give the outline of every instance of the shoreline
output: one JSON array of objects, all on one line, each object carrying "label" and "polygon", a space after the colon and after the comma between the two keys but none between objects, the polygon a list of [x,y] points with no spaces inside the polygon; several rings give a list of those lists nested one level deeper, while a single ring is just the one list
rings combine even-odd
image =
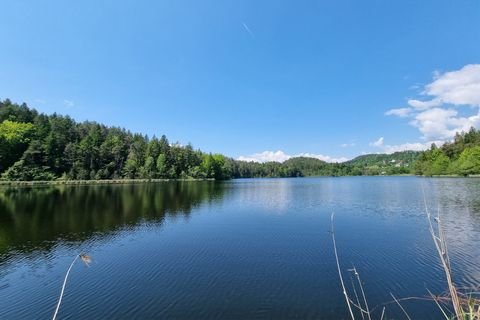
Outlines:
[{"label": "shoreline", "polygon": [[[79,185],[93,185],[116,184],[140,184],[151,183],[174,182],[212,181],[217,181],[213,178],[198,179],[188,178],[183,179],[179,178],[180,179],[120,179],[98,180],[63,180],[41,181],[0,181],[0,187],[5,186],[38,186],[61,185],[68,185],[72,186]],[[401,174],[399,175],[368,175],[350,176],[348,175],[336,177],[408,177],[431,178],[480,178],[480,175],[470,175],[466,176],[454,175],[446,175],[422,176],[411,174]],[[266,179],[283,178],[281,177],[260,177],[256,178],[239,178],[242,179]],[[326,176],[307,176],[303,177],[282,177],[285,178],[309,178],[328,177]],[[235,178],[230,180],[236,180]]]},{"label": "shoreline", "polygon": [[172,182],[177,182],[200,181],[216,181],[212,178],[204,179],[119,179],[97,180],[63,180],[41,181],[0,181],[0,186],[38,186],[61,185],[91,185],[114,184],[140,184],[149,183]]}]

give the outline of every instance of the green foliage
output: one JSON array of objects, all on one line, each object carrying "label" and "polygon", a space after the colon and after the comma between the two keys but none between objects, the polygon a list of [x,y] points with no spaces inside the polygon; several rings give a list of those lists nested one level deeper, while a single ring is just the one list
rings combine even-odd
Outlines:
[{"label": "green foliage", "polygon": [[235,178],[323,176],[404,174],[414,173],[426,175],[457,174],[467,175],[480,173],[479,159],[480,133],[474,129],[466,133],[457,134],[454,141],[439,148],[435,147],[423,153],[410,151],[400,152],[389,155],[381,154],[363,155],[345,163],[329,163],[313,158],[301,157],[289,159],[283,163],[273,162],[261,163],[238,161],[219,154],[207,154],[193,148],[190,144],[184,146],[170,143],[164,135],[159,139],[132,133],[121,128],[109,127],[93,122],[77,123],[68,116],[39,114],[36,110],[4,100],[0,102],[0,170],[1,178],[7,180],[46,180],[61,179],[65,180],[116,179],[164,179],[192,178],[221,180]]},{"label": "green foliage", "polygon": [[23,160],[19,160],[4,173],[2,175],[2,179],[14,181],[16,180],[21,181],[45,181],[54,180],[55,178],[54,174],[48,171],[49,167],[41,167],[30,165]]},{"label": "green foliage", "polygon": [[205,174],[207,178],[213,178],[217,180],[227,179],[230,178],[223,170],[225,163],[225,156],[217,154],[213,155],[211,154],[203,155],[202,163],[200,167]]},{"label": "green foliage", "polygon": [[14,162],[20,158],[23,153],[27,148],[33,134],[33,124],[16,122],[9,120],[4,120],[0,125],[0,172],[11,166]]},{"label": "green foliage", "polygon": [[463,175],[480,174],[480,144],[479,146],[471,147],[466,148],[460,155],[456,165],[456,169],[459,174]]},{"label": "green foliage", "polygon": [[427,176],[447,174],[450,165],[450,161],[448,157],[439,149],[433,144],[432,149],[427,151],[423,152],[418,161],[415,168],[417,174],[422,174]]},{"label": "green foliage", "polygon": [[431,149],[422,153],[415,165],[415,173],[419,175],[426,175],[426,176],[451,174],[464,176],[480,174],[480,131],[472,128],[467,132],[457,133],[453,142],[447,143],[440,148],[432,145]]},{"label": "green foliage", "polygon": [[8,99],[4,101],[0,101],[0,123],[6,120],[9,120],[15,122],[27,123],[31,123],[35,120],[33,119],[39,115],[36,110],[28,108],[26,104],[24,103],[20,105],[14,104]]},{"label": "green foliage", "polygon": [[283,174],[294,176],[307,176],[324,175],[328,172],[328,168],[332,166],[325,162],[318,159],[312,158],[302,157],[293,158],[288,160],[283,163],[287,167],[287,171]]},{"label": "green foliage", "polygon": [[156,162],[156,167],[157,177],[160,178],[166,178],[167,174],[167,169],[166,158],[165,154],[159,154],[159,155]]},{"label": "green foliage", "polygon": [[131,133],[121,128],[109,127],[93,122],[78,123],[67,116],[38,114],[34,109],[30,109],[24,104],[20,105],[14,104],[8,100],[0,102],[0,170],[1,178],[7,180],[44,180],[61,179],[78,180],[127,178],[131,179],[184,178],[201,178],[224,179],[231,178],[231,161],[220,155],[207,155],[199,151],[195,151],[191,145],[183,146],[176,144],[172,145],[164,135],[159,139]]},{"label": "green foliage", "polygon": [[352,174],[357,175],[378,175],[382,174],[385,175],[408,174],[413,173],[413,168],[415,162],[421,154],[421,152],[411,151],[405,151],[401,152],[397,152],[390,154],[373,154],[363,155],[347,162],[348,165],[353,166]]},{"label": "green foliage", "polygon": [[24,123],[16,122],[8,120],[4,120],[0,125],[0,136],[8,143],[12,143],[16,144],[21,143],[27,143],[31,134],[33,130],[33,125],[30,123]]}]

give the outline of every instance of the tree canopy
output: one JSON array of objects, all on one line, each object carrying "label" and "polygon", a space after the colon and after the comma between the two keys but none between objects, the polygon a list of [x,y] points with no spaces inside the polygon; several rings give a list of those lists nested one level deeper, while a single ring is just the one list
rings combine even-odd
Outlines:
[{"label": "tree canopy", "polygon": [[440,148],[433,144],[430,149],[422,153],[415,166],[415,173],[419,175],[424,175],[428,176],[437,175],[459,175],[463,176],[480,174],[480,131],[472,127],[468,132],[457,133],[453,141],[444,144]]},{"label": "tree canopy", "polygon": [[0,177],[4,180],[46,180],[161,179],[193,178],[221,180],[235,178],[323,176],[412,174],[427,175],[454,174],[467,175],[480,174],[480,132],[472,128],[469,132],[457,134],[454,141],[439,148],[435,146],[424,152],[407,151],[390,154],[379,154],[363,155],[343,163],[327,163],[317,159],[304,157],[292,158],[282,163],[276,162],[261,163],[240,161],[218,154],[205,153],[194,149],[191,144],[183,145],[170,142],[164,134],[160,138],[147,136],[117,127],[109,127],[92,121],[76,122],[71,117],[56,114],[48,115],[40,113],[24,104],[16,104],[8,100],[0,101]]}]

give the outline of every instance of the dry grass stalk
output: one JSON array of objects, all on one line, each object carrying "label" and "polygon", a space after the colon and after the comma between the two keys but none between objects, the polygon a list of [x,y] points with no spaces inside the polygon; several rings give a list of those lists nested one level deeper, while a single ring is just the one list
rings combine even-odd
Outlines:
[{"label": "dry grass stalk", "polygon": [[81,254],[76,255],[74,259],[67,270],[63,283],[61,290],[60,296],[52,319],[56,320],[57,315],[62,301],[67,281],[68,277],[73,266],[79,257],[83,261],[87,267],[91,262],[91,257],[83,253],[79,253]]},{"label": "dry grass stalk", "polygon": [[383,307],[381,315],[380,320],[383,320],[384,319],[385,311],[385,307]]},{"label": "dry grass stalk", "polygon": [[335,237],[334,226],[334,213],[332,213],[331,218],[331,231],[334,250],[336,260],[337,268],[343,292],[349,311],[351,318],[354,320],[355,316],[353,311],[352,306],[358,309],[360,312],[362,319],[365,320],[365,314],[368,320],[371,320],[371,312],[370,312],[366,297],[360,277],[355,267],[347,271],[353,272],[358,283],[359,288],[362,295],[363,303],[360,300],[353,278],[351,276],[352,287],[356,300],[356,302],[352,300],[348,294],[347,290],[344,283],[343,277],[340,266],[337,250]]},{"label": "dry grass stalk", "polygon": [[441,311],[445,318],[448,319],[449,319],[449,318],[447,314],[440,304],[439,301],[439,299],[428,290],[427,290],[432,298],[433,300]]},{"label": "dry grass stalk", "polygon": [[[366,315],[367,315],[369,320],[371,320],[370,312],[366,297],[363,287],[360,277],[360,276],[355,267],[353,267],[353,270],[359,285],[362,295],[363,298],[366,311]],[[362,316],[363,318],[363,315]]]},{"label": "dry grass stalk", "polygon": [[[435,296],[429,290],[430,297],[411,297],[398,299],[391,293],[393,301],[388,303],[396,303],[408,319],[411,319],[399,301],[414,300],[424,300],[431,301],[433,300],[447,320],[453,319],[466,320],[480,320],[480,299],[474,297],[474,295],[478,296],[480,292],[474,292],[469,295],[466,295],[459,292],[453,281],[451,268],[445,236],[440,217],[440,211],[439,209],[436,217],[432,217],[427,204],[424,187],[422,187],[425,209],[429,224],[429,230],[440,258],[446,277],[448,285],[448,294],[443,296]],[[351,278],[353,290],[356,298],[356,303],[349,297],[344,283],[339,261],[335,239],[334,224],[334,213],[331,214],[331,231],[337,268],[342,288],[351,318],[355,320],[352,306],[360,310],[362,319],[365,320],[365,314],[371,320],[371,311],[368,306],[367,300],[365,294],[359,275],[355,267],[348,270],[354,273],[361,291],[364,307],[361,303],[353,279]],[[385,315],[385,305],[381,314],[380,320],[383,320]],[[445,306],[452,305],[454,309],[454,313]],[[448,317],[447,312],[454,315]],[[436,229],[434,226],[433,220],[436,222]]]},{"label": "dry grass stalk", "polygon": [[[449,293],[447,300],[453,305],[454,311],[454,315],[453,319],[470,320],[480,320],[480,300],[475,298],[466,296],[458,291],[458,290],[452,279],[452,272],[444,231],[440,217],[440,210],[438,210],[436,217],[432,217],[430,210],[428,208],[424,186],[422,185],[423,196],[426,215],[427,215],[429,226],[429,230],[433,240],[444,270],[447,281]],[[451,319],[441,307],[439,303],[444,301],[446,297],[436,297],[429,292],[435,302],[442,312],[446,319]],[[436,231],[432,221],[436,222]]]},{"label": "dry grass stalk", "polygon": [[411,320],[410,316],[408,314],[401,304],[400,303],[398,299],[391,293],[390,293],[392,297],[397,304],[403,312],[407,318],[409,320]]},{"label": "dry grass stalk", "polygon": [[355,320],[351,305],[351,301],[349,297],[346,289],[344,283],[339,261],[336,244],[335,238],[334,225],[334,213],[332,213],[331,218],[331,231],[334,249],[335,257],[336,259],[337,269],[339,276],[343,292],[349,311],[352,320]]},{"label": "dry grass stalk", "polygon": [[[436,218],[432,218],[430,211],[428,208],[425,192],[423,185],[422,186],[423,195],[424,201],[425,211],[427,215],[429,226],[429,230],[435,245],[437,251],[441,261],[446,277],[451,300],[455,313],[456,317],[459,319],[464,319],[464,313],[461,305],[459,300],[459,296],[456,288],[453,282],[449,257],[445,240],[445,237],[441,223],[440,216],[440,210],[439,210]],[[437,227],[438,231],[436,234],[432,221],[433,219],[437,222]]]},{"label": "dry grass stalk", "polygon": [[[361,305],[359,297],[356,289],[356,285],[355,284],[352,276],[350,274],[350,278],[352,287],[355,297],[356,301],[356,305],[360,306]],[[365,316],[363,312],[361,312],[361,314],[362,320],[365,320]],[[349,269],[348,271],[353,271],[353,269]]]}]

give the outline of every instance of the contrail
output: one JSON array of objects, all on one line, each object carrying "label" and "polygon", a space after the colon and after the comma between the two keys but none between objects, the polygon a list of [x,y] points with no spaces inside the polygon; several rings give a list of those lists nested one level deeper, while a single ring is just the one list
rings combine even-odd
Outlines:
[{"label": "contrail", "polygon": [[253,33],[245,22],[242,22],[242,24],[244,28],[249,34],[252,38],[254,38],[254,34]]}]

